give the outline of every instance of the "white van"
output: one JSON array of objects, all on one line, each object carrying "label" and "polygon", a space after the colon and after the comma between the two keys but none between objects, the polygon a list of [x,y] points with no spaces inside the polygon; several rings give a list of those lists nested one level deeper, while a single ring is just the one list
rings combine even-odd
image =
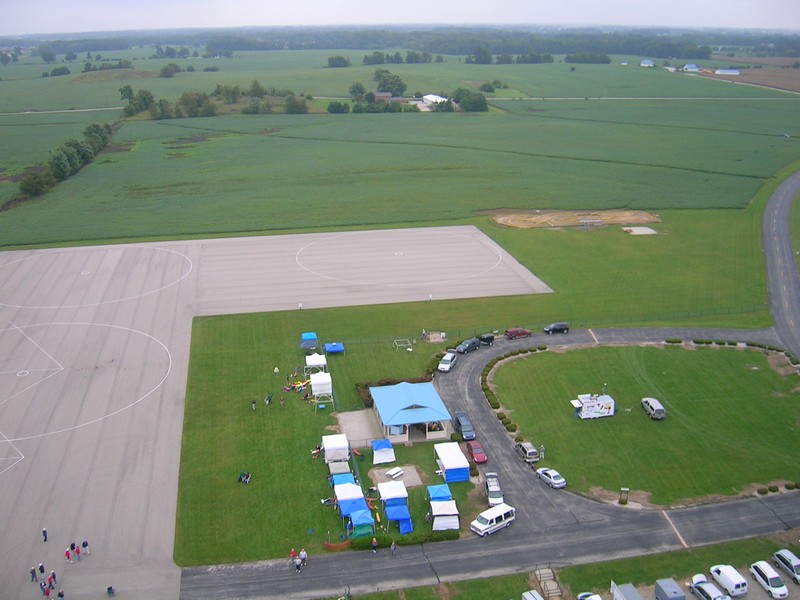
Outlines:
[{"label": "white van", "polygon": [[515,509],[507,504],[503,503],[486,510],[479,514],[477,518],[470,524],[470,529],[477,534],[484,537],[504,527],[508,527],[515,518]]},{"label": "white van", "polygon": [[710,572],[714,580],[732,597],[744,595],[748,593],[748,584],[746,579],[731,565],[715,565],[710,568]]}]

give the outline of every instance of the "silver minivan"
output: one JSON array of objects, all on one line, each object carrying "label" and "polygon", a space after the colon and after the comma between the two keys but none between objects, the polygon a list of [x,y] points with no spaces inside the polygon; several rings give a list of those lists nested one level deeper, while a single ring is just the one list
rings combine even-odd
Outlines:
[{"label": "silver minivan", "polygon": [[642,407],[651,419],[658,420],[664,419],[666,415],[666,411],[660,401],[654,398],[646,397],[641,400]]}]

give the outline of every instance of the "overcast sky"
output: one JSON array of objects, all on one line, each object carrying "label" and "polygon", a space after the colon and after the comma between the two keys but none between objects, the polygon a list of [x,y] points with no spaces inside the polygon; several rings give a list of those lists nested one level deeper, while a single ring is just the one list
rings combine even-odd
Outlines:
[{"label": "overcast sky", "polygon": [[197,27],[277,26],[322,25],[448,24],[452,25],[483,24],[602,25],[789,29],[800,32],[800,0],[427,0],[63,0],[8,0],[0,14],[0,35]]}]

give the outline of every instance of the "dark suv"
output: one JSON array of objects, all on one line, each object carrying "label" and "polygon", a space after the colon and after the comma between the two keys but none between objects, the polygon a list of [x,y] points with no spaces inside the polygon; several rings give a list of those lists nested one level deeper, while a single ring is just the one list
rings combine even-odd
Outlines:
[{"label": "dark suv", "polygon": [[479,348],[480,342],[478,338],[473,337],[466,340],[460,344],[456,347],[456,351],[463,354],[470,352]]},{"label": "dark suv", "polygon": [[565,334],[569,332],[569,324],[565,322],[556,322],[545,326],[543,330],[548,334],[561,333]]}]

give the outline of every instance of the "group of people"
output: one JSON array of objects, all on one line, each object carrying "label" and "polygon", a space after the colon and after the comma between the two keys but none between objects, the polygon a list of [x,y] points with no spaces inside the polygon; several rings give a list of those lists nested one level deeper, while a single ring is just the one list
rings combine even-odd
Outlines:
[{"label": "group of people", "polygon": [[290,552],[290,558],[291,562],[295,568],[295,572],[299,573],[303,567],[307,564],[308,555],[305,549],[301,548],[300,553],[296,552],[295,548],[292,548]]},{"label": "group of people", "polygon": [[239,476],[238,481],[246,484],[250,482],[251,478],[251,473],[249,472],[241,472]]},{"label": "group of people", "polygon": [[[37,567],[31,567],[30,572],[31,582],[38,583],[44,598],[50,598],[55,589],[58,584],[58,579],[55,570],[51,570],[49,574],[46,574],[46,570],[43,563],[39,563]],[[87,555],[91,555],[88,540],[85,540],[80,544],[73,542],[65,549],[66,564],[74,563],[73,556],[76,561],[81,561],[81,554]],[[46,543],[48,540],[48,532],[46,528],[42,528],[42,541]],[[62,599],[66,597],[63,589],[60,589],[54,598]]]}]

